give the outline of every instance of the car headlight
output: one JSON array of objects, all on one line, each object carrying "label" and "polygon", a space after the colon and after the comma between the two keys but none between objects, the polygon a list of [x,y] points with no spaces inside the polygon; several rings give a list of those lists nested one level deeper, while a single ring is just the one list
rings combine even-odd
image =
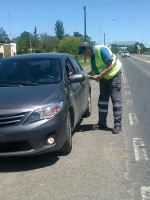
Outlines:
[{"label": "car headlight", "polygon": [[52,104],[48,106],[39,108],[34,111],[29,115],[24,124],[28,124],[42,120],[46,119],[50,119],[52,118],[62,110],[63,106],[63,102],[59,102],[59,103]]}]

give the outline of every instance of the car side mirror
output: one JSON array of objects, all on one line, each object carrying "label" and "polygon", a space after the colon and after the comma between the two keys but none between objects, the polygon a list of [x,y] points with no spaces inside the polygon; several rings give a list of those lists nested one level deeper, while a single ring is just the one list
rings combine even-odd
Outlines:
[{"label": "car side mirror", "polygon": [[70,79],[70,82],[73,83],[81,82],[85,80],[85,78],[83,74],[73,74]]}]

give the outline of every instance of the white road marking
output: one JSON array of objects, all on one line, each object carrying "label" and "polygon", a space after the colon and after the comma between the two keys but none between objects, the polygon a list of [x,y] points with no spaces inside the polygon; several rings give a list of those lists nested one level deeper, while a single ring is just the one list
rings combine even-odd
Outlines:
[{"label": "white road marking", "polygon": [[124,88],[129,88],[129,85],[124,85]]},{"label": "white road marking", "polygon": [[128,106],[133,105],[133,100],[131,99],[127,99],[126,101]]},{"label": "white road marking", "polygon": [[142,200],[150,200],[150,187],[143,186],[142,188],[141,186],[141,192]]},{"label": "white road marking", "polygon": [[138,59],[145,62],[150,63],[150,61],[145,60],[134,56],[132,56],[133,58]]},{"label": "white road marking", "polygon": [[143,138],[133,138],[134,149],[135,157],[136,162],[137,161],[146,160],[144,161],[149,160],[147,154],[145,147],[145,145],[142,139]]},{"label": "white road marking", "polygon": [[125,84],[129,83],[127,81],[127,79],[125,75],[124,70],[121,71],[123,72],[122,75],[124,84]]},{"label": "white road marking", "polygon": [[137,124],[138,126],[138,120],[135,113],[129,113],[129,117],[130,125],[134,125]]},{"label": "white road marking", "polygon": [[129,91],[125,91],[125,95],[131,95],[131,92]]},{"label": "white road marking", "polygon": [[[147,154],[145,147],[145,145],[142,139],[140,138],[133,138],[134,150],[135,155],[135,159],[136,161],[145,160],[145,161],[149,160]],[[141,186],[141,192],[142,200],[150,200],[150,187],[143,186],[142,188]],[[138,121],[135,113],[129,113],[129,117],[130,125],[134,125],[137,124],[138,126]],[[129,87],[126,76],[125,75],[124,70],[121,71],[123,72],[122,75],[124,84],[128,84],[123,86],[125,87],[123,88],[129,89]],[[128,106],[133,105],[133,100],[131,99],[127,99],[126,101]],[[129,91],[125,91],[125,95],[129,95],[130,97],[131,93],[130,91]],[[146,61],[144,62],[150,63],[150,61]],[[142,60],[141,58],[140,60]]]}]

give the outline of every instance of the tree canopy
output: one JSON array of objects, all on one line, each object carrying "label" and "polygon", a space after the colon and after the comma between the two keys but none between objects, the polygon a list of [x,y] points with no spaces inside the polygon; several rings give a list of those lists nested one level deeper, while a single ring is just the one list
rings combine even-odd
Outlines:
[{"label": "tree canopy", "polygon": [[3,28],[4,27],[0,27],[0,43],[9,43],[10,41],[9,37],[8,36],[8,35]]},{"label": "tree canopy", "polygon": [[[37,27],[34,28],[33,33],[32,33],[25,31],[22,33],[17,37],[10,40],[7,33],[6,32],[1,26],[0,30],[0,43],[5,43],[16,42],[17,44],[17,54],[35,53],[46,52],[65,52],[69,53],[73,55],[77,58],[81,58],[78,54],[78,47],[80,43],[84,41],[84,35],[83,35],[77,31],[73,32],[73,35],[65,34],[65,33],[62,20],[57,20],[55,24],[54,30],[56,35],[52,36],[46,33],[40,33],[40,35],[37,31]],[[137,53],[138,51],[137,49],[139,45],[142,48],[141,53],[145,52],[146,50],[148,53],[148,48],[144,48],[146,47],[141,43],[137,42],[134,46],[128,47],[128,50],[132,53]],[[115,45],[111,45],[111,49],[113,53],[117,53],[120,49]],[[91,44],[95,44],[95,42],[91,40],[90,36],[86,36],[86,38],[87,42]]]},{"label": "tree canopy", "polygon": [[55,30],[56,37],[60,40],[61,39],[64,37],[64,33],[63,22],[61,20],[57,20],[54,28]]}]

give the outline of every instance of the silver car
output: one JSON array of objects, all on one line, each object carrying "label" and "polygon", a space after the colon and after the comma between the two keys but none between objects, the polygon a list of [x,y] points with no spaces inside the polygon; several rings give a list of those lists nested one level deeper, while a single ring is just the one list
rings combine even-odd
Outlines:
[{"label": "silver car", "polygon": [[129,57],[129,51],[123,51],[122,53],[122,57]]}]

